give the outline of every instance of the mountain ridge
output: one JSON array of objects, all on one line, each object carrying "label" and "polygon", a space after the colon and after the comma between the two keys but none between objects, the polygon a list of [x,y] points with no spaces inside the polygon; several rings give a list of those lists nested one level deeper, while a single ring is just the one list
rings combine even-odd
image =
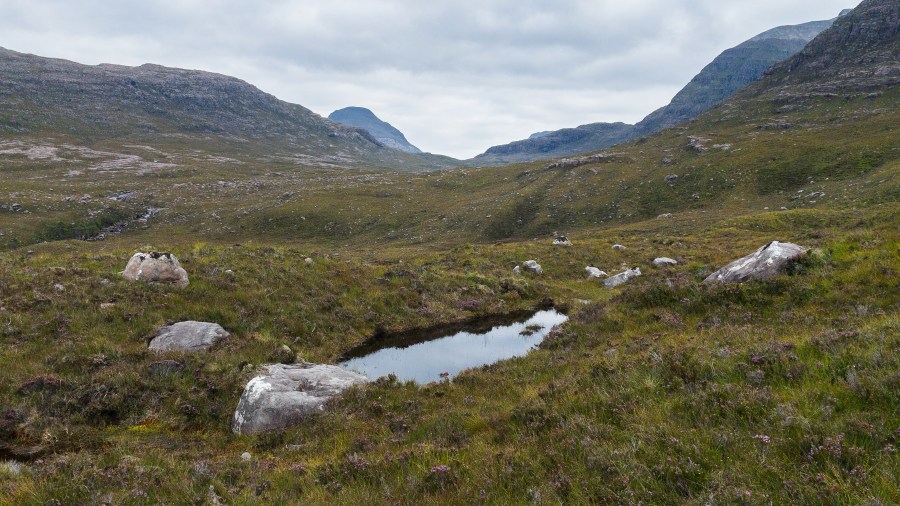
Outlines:
[{"label": "mountain ridge", "polygon": [[637,124],[611,123],[593,123],[544,133],[540,136],[492,147],[469,161],[477,165],[493,165],[567,156],[606,148],[694,118],[761,76],[767,68],[801,50],[816,35],[829,27],[837,18],[829,20],[815,21],[794,25],[784,25],[767,30],[736,46],[722,52],[683,87],[667,105],[652,112]]},{"label": "mountain ridge", "polygon": [[334,111],[329,115],[328,119],[348,126],[365,129],[375,140],[388,147],[415,154],[422,154],[421,150],[410,143],[402,132],[390,124],[380,119],[369,109],[355,106],[351,106]]}]

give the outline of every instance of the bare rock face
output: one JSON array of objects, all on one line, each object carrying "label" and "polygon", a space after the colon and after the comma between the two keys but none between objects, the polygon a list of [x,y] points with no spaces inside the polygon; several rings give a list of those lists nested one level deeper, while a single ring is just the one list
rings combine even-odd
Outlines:
[{"label": "bare rock face", "polygon": [[610,277],[603,281],[603,286],[610,288],[618,286],[627,282],[636,277],[641,276],[640,268],[636,267]]},{"label": "bare rock face", "polygon": [[126,279],[133,281],[141,281],[155,283],[172,284],[179,287],[186,287],[189,283],[188,276],[176,257],[170,253],[163,253],[155,252],[145,253],[139,252],[132,256],[121,275]]},{"label": "bare rock face", "polygon": [[805,253],[806,249],[795,244],[773,241],[751,254],[735,261],[723,267],[705,279],[703,283],[724,282],[736,282],[741,283],[753,279],[762,280],[770,278],[784,271],[788,264]]},{"label": "bare rock face", "polygon": [[157,352],[176,351],[198,351],[207,349],[220,340],[231,335],[219,325],[214,323],[191,321],[183,321],[160,329],[149,345],[149,349]]},{"label": "bare rock face", "polygon": [[275,364],[264,366],[262,375],[257,376],[248,382],[241,397],[234,415],[232,429],[235,434],[255,434],[283,429],[299,423],[306,417],[323,412],[326,401],[352,386],[367,383],[368,379],[364,375],[331,365],[301,364],[291,365]]}]

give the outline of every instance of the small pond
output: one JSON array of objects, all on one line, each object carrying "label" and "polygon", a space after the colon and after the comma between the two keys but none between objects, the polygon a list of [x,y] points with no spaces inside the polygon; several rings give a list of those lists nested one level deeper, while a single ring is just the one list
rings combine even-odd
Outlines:
[{"label": "small pond", "polygon": [[422,384],[440,380],[444,377],[453,377],[463,370],[493,363],[497,361],[523,355],[542,342],[553,327],[566,321],[569,317],[553,309],[544,310],[484,319],[430,329],[413,331],[377,337],[345,354],[338,365],[361,373],[373,380],[393,373],[401,381],[412,380]]}]

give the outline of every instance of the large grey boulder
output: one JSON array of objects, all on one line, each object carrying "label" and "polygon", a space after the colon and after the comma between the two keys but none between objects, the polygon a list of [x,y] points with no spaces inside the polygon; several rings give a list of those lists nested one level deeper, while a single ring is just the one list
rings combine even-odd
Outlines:
[{"label": "large grey boulder", "polygon": [[603,286],[610,288],[618,286],[627,282],[636,277],[641,276],[640,268],[636,267],[610,277],[606,279],[602,282]]},{"label": "large grey boulder", "polygon": [[189,282],[188,276],[176,257],[170,253],[163,253],[155,252],[147,253],[139,252],[132,256],[121,275],[126,279],[133,281],[142,281],[154,283],[172,284],[179,287],[187,286]]},{"label": "large grey boulder", "polygon": [[160,328],[157,334],[149,344],[149,349],[157,352],[176,351],[198,351],[207,349],[220,340],[231,335],[218,324],[205,322],[191,321],[184,321]]},{"label": "large grey boulder", "polygon": [[255,434],[282,429],[295,425],[308,416],[323,412],[326,401],[355,385],[364,384],[370,381],[365,376],[333,365],[319,365],[306,363],[289,365],[277,364],[264,366],[261,375],[255,377],[247,383],[234,414],[232,429],[235,434]]},{"label": "large grey boulder", "polygon": [[753,279],[764,280],[783,272],[790,262],[804,254],[808,250],[795,244],[776,241],[772,241],[751,254],[737,260],[721,268],[706,278],[703,283],[726,282],[736,282],[741,283]]}]

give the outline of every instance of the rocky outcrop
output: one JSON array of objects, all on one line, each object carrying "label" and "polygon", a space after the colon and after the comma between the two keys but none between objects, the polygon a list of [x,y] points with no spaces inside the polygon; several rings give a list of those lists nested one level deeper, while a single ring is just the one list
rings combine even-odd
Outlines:
[{"label": "rocky outcrop", "polygon": [[621,285],[636,277],[641,276],[640,268],[636,267],[610,277],[603,281],[603,286],[610,288]]},{"label": "rocky outcrop", "polygon": [[326,401],[355,385],[365,384],[368,380],[365,376],[336,366],[328,365],[300,364],[294,365],[273,364],[263,367],[262,374],[255,377],[247,383],[234,414],[232,429],[235,434],[256,434],[284,429],[297,424],[307,417],[323,412]]},{"label": "rocky outcrop", "polygon": [[156,335],[149,344],[149,349],[157,352],[176,351],[199,351],[204,350],[230,335],[227,331],[217,324],[213,323],[193,321],[184,321],[160,328]]},{"label": "rocky outcrop", "polygon": [[187,272],[182,268],[177,258],[173,254],[156,252],[144,253],[140,252],[134,254],[127,264],[125,269],[122,273],[123,278],[132,281],[141,281],[153,283],[171,284],[180,287],[186,287],[189,283]]},{"label": "rocky outcrop", "polygon": [[805,248],[792,243],[773,241],[754,252],[723,267],[712,274],[703,281],[707,284],[718,282],[745,282],[751,280],[764,280],[784,272],[788,265],[807,251]]}]

